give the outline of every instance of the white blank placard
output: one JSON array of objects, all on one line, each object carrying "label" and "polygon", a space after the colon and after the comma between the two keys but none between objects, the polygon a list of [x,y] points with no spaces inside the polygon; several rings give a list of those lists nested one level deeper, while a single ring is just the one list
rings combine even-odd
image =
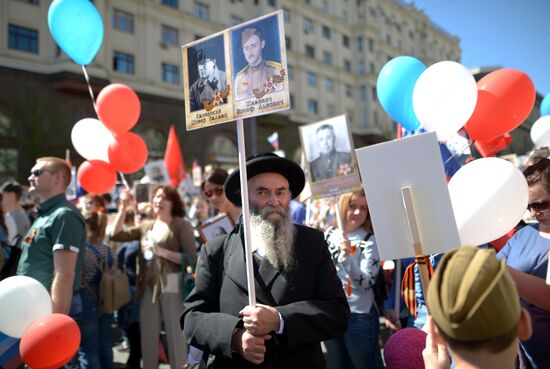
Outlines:
[{"label": "white blank placard", "polygon": [[401,192],[402,187],[411,186],[414,205],[421,241],[426,254],[434,254],[448,251],[460,246],[460,240],[452,208],[438,142],[435,133],[432,132],[361,148],[356,150],[356,156],[371,216],[381,259],[399,259],[414,256],[414,252]]}]

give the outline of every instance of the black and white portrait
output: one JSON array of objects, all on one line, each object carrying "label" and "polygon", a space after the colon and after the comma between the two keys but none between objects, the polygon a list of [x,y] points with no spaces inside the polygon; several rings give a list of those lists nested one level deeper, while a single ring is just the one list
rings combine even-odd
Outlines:
[{"label": "black and white portrait", "polygon": [[213,219],[202,226],[199,230],[200,236],[204,243],[205,243],[215,238],[220,236],[224,236],[228,234],[232,231],[235,226],[231,219],[227,215],[223,215]]},{"label": "black and white portrait", "polygon": [[220,103],[227,103],[227,97],[226,91],[227,85],[227,81],[225,69],[224,48],[223,36],[218,36],[198,44],[188,49],[188,63],[190,84],[189,93],[189,103],[191,112],[204,109],[208,109],[208,107],[214,105],[214,101],[218,98]]},{"label": "black and white portrait", "polygon": [[305,126],[300,127],[303,146],[308,164],[311,182],[315,182],[327,180],[335,177],[348,176],[354,172],[353,158],[351,152],[350,136],[344,116],[336,118]]}]

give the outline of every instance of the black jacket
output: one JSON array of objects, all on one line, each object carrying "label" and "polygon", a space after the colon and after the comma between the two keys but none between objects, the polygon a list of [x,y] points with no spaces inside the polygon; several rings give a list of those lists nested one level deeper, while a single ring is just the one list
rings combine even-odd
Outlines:
[{"label": "black jacket", "polygon": [[[196,287],[186,300],[184,313],[181,318],[182,327],[189,344],[216,355],[214,368],[325,368],[325,363],[319,342],[341,336],[346,330],[350,314],[349,307],[322,233],[311,228],[297,225],[295,241],[295,266],[288,274],[277,270],[266,259],[258,265],[255,260],[255,283],[257,302],[276,307],[284,319],[284,332],[280,335],[273,334],[274,339],[268,341],[266,359],[262,365],[254,365],[246,361],[238,354],[231,351],[231,337],[235,328],[242,324],[239,313],[248,303],[245,257],[242,226],[237,227],[228,237],[225,247],[223,238],[215,239],[202,248],[196,272]],[[224,268],[224,248],[227,257]]]}]

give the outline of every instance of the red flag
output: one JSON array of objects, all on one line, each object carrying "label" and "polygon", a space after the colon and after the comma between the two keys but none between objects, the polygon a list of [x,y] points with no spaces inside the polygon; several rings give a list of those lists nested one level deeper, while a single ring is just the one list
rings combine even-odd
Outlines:
[{"label": "red flag", "polygon": [[164,163],[168,173],[170,180],[172,186],[177,187],[181,181],[185,179],[186,175],[184,162],[178,139],[175,130],[174,126],[171,125],[164,158]]}]

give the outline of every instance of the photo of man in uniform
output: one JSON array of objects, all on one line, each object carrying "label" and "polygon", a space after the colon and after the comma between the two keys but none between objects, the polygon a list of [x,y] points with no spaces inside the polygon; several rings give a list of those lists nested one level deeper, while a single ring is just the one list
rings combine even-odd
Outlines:
[{"label": "photo of man in uniform", "polygon": [[281,76],[282,64],[275,61],[265,60],[263,56],[263,51],[266,45],[266,42],[262,31],[258,28],[246,28],[241,35],[241,43],[242,49],[247,65],[236,74],[234,87],[236,100],[241,100],[254,97],[260,98],[267,93],[274,91],[281,91],[283,88],[283,77]]},{"label": "photo of man in uniform", "polygon": [[317,128],[314,139],[320,153],[316,159],[310,162],[310,169],[312,182],[329,179],[338,176],[344,176],[353,173],[352,160],[350,152],[346,152],[336,151],[335,144],[336,137],[334,127],[330,124],[323,124]]},{"label": "photo of man in uniform", "polygon": [[195,111],[205,109],[204,102],[211,104],[214,100],[216,93],[224,91],[227,85],[226,74],[218,65],[216,55],[216,48],[212,45],[207,45],[197,48],[196,54],[198,75],[198,79],[191,85],[189,92],[189,97],[190,111]]}]

